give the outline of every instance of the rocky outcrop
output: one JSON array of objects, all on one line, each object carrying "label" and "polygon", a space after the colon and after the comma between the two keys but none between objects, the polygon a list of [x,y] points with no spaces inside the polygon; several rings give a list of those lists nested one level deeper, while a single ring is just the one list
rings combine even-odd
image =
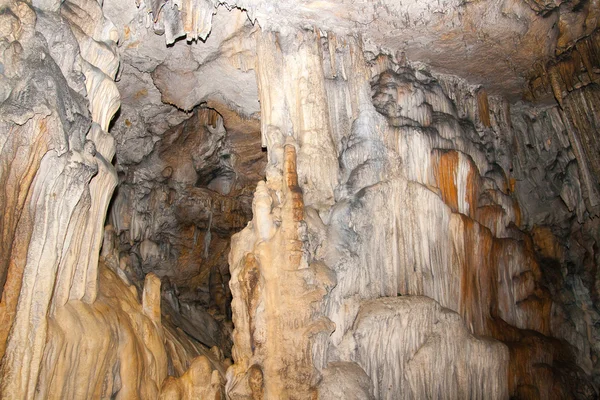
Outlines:
[{"label": "rocky outcrop", "polygon": [[[246,38],[253,28],[241,10],[214,15],[215,24],[203,43],[191,46],[184,41],[178,41],[167,47],[164,38],[147,29],[145,17],[152,4],[140,5],[140,9],[132,2],[125,4],[106,4],[107,14],[121,23],[119,50],[125,64],[117,84],[124,103],[111,129],[117,144],[116,166],[120,184],[109,213],[109,223],[114,245],[119,254],[110,262],[120,266],[133,283],[141,281],[146,273],[153,272],[165,280],[163,292],[165,315],[189,334],[209,346],[219,345],[228,356],[231,346],[231,320],[228,257],[230,236],[244,227],[251,218],[252,193],[258,180],[263,179],[266,154],[261,148],[255,73],[246,66],[255,63],[251,51],[255,43]],[[162,21],[151,23],[157,33],[164,32],[168,41],[171,30],[160,28]],[[173,4],[161,4],[161,13],[169,14]],[[186,3],[183,9],[197,5]]]},{"label": "rocky outcrop", "polygon": [[478,83],[485,83],[493,93],[507,96],[514,100],[519,98],[535,64],[541,65],[570,50],[578,40],[588,37],[599,27],[598,4],[594,1],[538,1],[534,0],[482,2],[449,1],[440,5],[437,1],[401,3],[387,0],[359,3],[350,0],[313,2],[306,6],[293,1],[231,0],[220,2],[205,0],[180,2],[171,0],[164,2],[149,2],[143,6],[147,26],[164,35],[165,43],[172,43],[179,37],[185,37],[188,42],[210,39],[209,31],[220,26],[216,19],[222,17],[226,10],[245,10],[249,20],[267,31],[290,32],[297,28],[316,27],[323,32],[334,32],[340,36],[360,34],[369,49],[425,62],[441,72],[454,74]]}]

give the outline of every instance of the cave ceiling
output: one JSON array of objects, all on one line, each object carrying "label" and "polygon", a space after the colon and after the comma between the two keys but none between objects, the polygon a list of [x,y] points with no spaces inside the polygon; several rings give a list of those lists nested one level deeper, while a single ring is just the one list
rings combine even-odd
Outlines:
[{"label": "cave ceiling", "polygon": [[[361,35],[366,52],[391,54],[397,58],[421,62],[438,72],[460,76],[473,84],[483,85],[490,94],[500,94],[516,102],[525,96],[529,84],[536,76],[536,66],[545,65],[568,51],[577,40],[592,33],[598,23],[598,11],[594,1],[548,2],[513,0],[471,1],[284,1],[227,1],[148,2],[140,4],[111,0],[103,2],[106,16],[117,26],[122,63],[119,84],[123,103],[141,110],[144,118],[163,124],[180,122],[183,117],[171,109],[162,107],[163,102],[185,111],[210,100],[221,104],[245,116],[256,116],[259,110],[258,93],[254,69],[255,45],[252,34],[258,26],[264,30],[280,32],[283,36],[297,28],[318,29],[322,35]],[[551,93],[544,93],[538,101],[552,101]],[[184,21],[190,13],[195,17],[194,22]]]}]

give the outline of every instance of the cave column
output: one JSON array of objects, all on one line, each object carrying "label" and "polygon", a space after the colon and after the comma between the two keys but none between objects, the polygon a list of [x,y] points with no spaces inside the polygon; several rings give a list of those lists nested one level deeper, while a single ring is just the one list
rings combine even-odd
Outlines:
[{"label": "cave column", "polygon": [[331,280],[317,278],[322,266],[311,259],[307,247],[305,206],[324,209],[333,203],[333,190],[337,183],[337,159],[330,130],[319,35],[312,30],[285,36],[259,32],[257,39],[257,72],[260,94],[263,143],[268,151],[267,181],[258,183],[253,204],[253,219],[246,229],[233,237],[230,259],[233,319],[235,327],[233,356],[235,363],[228,372],[227,392],[232,399],[247,398],[259,399],[268,398],[305,399],[316,398],[319,374],[313,363],[313,345],[316,336],[322,333],[328,335],[335,326],[320,313],[323,296],[332,285]]},{"label": "cave column", "polygon": [[283,161],[283,145],[292,138],[298,150],[298,165],[299,181],[303,191],[306,205],[322,209],[334,204],[333,192],[337,183],[338,165],[336,152],[331,131],[323,65],[323,56],[320,33],[313,31],[299,31],[292,34],[284,34],[268,32],[257,32],[257,63],[256,68],[261,108],[261,129],[263,146],[268,149],[269,163],[267,174],[274,169],[281,169]]}]

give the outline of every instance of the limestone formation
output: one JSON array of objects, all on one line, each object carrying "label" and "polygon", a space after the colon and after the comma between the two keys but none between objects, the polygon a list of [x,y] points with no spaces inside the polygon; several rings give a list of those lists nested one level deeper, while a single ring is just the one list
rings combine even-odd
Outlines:
[{"label": "limestone formation", "polygon": [[233,237],[230,264],[232,272],[231,284],[234,300],[232,304],[235,324],[233,357],[236,361],[228,372],[227,393],[232,399],[257,398],[283,398],[296,399],[311,398],[317,395],[318,374],[313,364],[312,355],[313,338],[333,330],[332,322],[320,314],[315,307],[334,283],[327,268],[309,258],[303,242],[305,233],[304,214],[304,203],[298,183],[296,168],[296,150],[293,143],[287,143],[283,148],[282,175],[269,177],[266,184],[261,181],[256,191],[253,206],[254,218],[245,230]]},{"label": "limestone formation", "polygon": [[594,399],[600,397],[600,146],[598,138],[600,107],[600,3],[596,0],[369,1],[217,0],[2,0],[0,8],[0,398],[5,399],[396,399]]},{"label": "limestone formation", "polygon": [[382,298],[362,304],[351,334],[346,339],[344,345],[353,352],[347,356],[363,367],[376,384],[374,392],[376,398],[391,399],[446,398],[450,393],[458,398],[507,398],[507,377],[504,373],[508,366],[508,349],[500,343],[477,339],[469,334],[460,317],[454,313],[442,308],[430,298],[417,296],[403,296],[395,298]]},{"label": "limestone formation", "polygon": [[[3,50],[2,154],[3,197],[1,335],[1,398],[156,398],[167,371],[166,340],[160,320],[160,285],[148,275],[143,307],[135,287],[128,287],[99,261],[107,208],[118,179],[111,161],[115,152],[115,140],[107,132],[110,120],[119,107],[119,93],[113,81],[119,64],[116,43],[118,38],[114,25],[105,18],[98,2],[62,2],[57,9],[53,4],[34,4],[11,2],[2,6]],[[170,339],[178,347],[176,336]]]}]

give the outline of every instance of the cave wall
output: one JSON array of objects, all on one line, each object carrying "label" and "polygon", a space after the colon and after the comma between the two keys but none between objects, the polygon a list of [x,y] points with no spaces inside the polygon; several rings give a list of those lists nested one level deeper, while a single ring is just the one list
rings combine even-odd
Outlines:
[{"label": "cave wall", "polygon": [[[227,388],[232,399],[252,396],[306,398],[319,387],[319,375],[331,364],[356,362],[372,379],[373,393],[366,387],[357,398],[415,398],[452,393],[460,398],[544,398],[595,397],[595,313],[590,286],[581,283],[572,265],[583,265],[583,256],[567,244],[573,231],[585,232],[586,240],[594,241],[595,230],[584,225],[595,215],[579,177],[572,136],[578,134],[569,123],[569,111],[556,106],[537,109],[511,104],[500,97],[489,97],[484,89],[447,75],[433,75],[423,66],[390,56],[365,53],[355,39],[306,30],[291,35],[264,33],[257,36],[257,73],[260,90],[262,135],[269,151],[266,184],[256,191],[252,224],[233,239],[230,260],[234,318],[234,366],[229,372]],[[295,164],[305,210],[297,213],[296,236],[288,237],[284,259],[268,250],[291,228],[286,209],[294,200],[289,167]],[[312,352],[312,358],[286,355],[290,346]],[[289,309],[311,309],[310,315],[285,312]],[[293,147],[298,161],[290,163],[287,156]],[[272,353],[283,366],[273,367]]]},{"label": "cave wall", "polygon": [[[2,282],[0,350],[2,356],[0,398],[157,398],[168,373],[186,376],[180,381],[166,381],[164,391],[175,399],[178,392],[219,395],[222,390],[222,356],[190,341],[177,328],[161,322],[160,281],[153,273],[146,276],[140,292],[115,270],[109,270],[100,254],[108,205],[117,183],[117,173],[111,162],[115,153],[115,140],[108,132],[110,119],[120,106],[119,92],[114,82],[119,65],[116,43],[118,35],[114,25],[104,16],[100,5],[94,1],[11,3],[3,4],[1,13],[2,41],[1,149],[2,161],[0,176],[2,183]],[[191,378],[184,374],[191,363],[192,367]]]},{"label": "cave wall", "polygon": [[[103,217],[117,179],[110,161],[114,153],[113,140],[106,132],[110,118],[119,106],[118,92],[112,80],[119,63],[110,45],[114,43],[114,29],[109,22],[103,19],[100,7],[89,7],[89,11],[73,12],[74,5],[65,2],[60,14],[37,15],[27,3],[16,3],[4,16],[12,30],[13,59],[5,59],[11,86],[3,103],[5,122],[9,126],[3,131],[9,145],[3,148],[8,152],[18,150],[18,141],[29,136],[32,143],[41,143],[28,154],[22,154],[21,168],[16,168],[20,163],[6,162],[4,176],[15,180],[6,184],[7,199],[13,198],[14,209],[5,210],[5,214],[15,214],[13,226],[8,225],[3,240],[7,252],[17,252],[7,260],[19,261],[23,264],[12,263],[4,266],[5,286],[11,290],[3,290],[6,322],[3,326],[3,337],[11,330],[3,356],[3,392],[33,396],[46,338],[48,312],[72,300],[93,303],[97,295],[98,256],[102,237]],[[57,20],[67,21],[73,29],[56,38]],[[20,185],[21,176],[36,176],[33,180]],[[97,18],[87,18],[88,12],[95,13]],[[48,44],[44,33],[53,40]],[[28,158],[39,161],[28,164]],[[4,160],[12,160],[10,152]],[[20,236],[26,240],[14,242]]]}]

